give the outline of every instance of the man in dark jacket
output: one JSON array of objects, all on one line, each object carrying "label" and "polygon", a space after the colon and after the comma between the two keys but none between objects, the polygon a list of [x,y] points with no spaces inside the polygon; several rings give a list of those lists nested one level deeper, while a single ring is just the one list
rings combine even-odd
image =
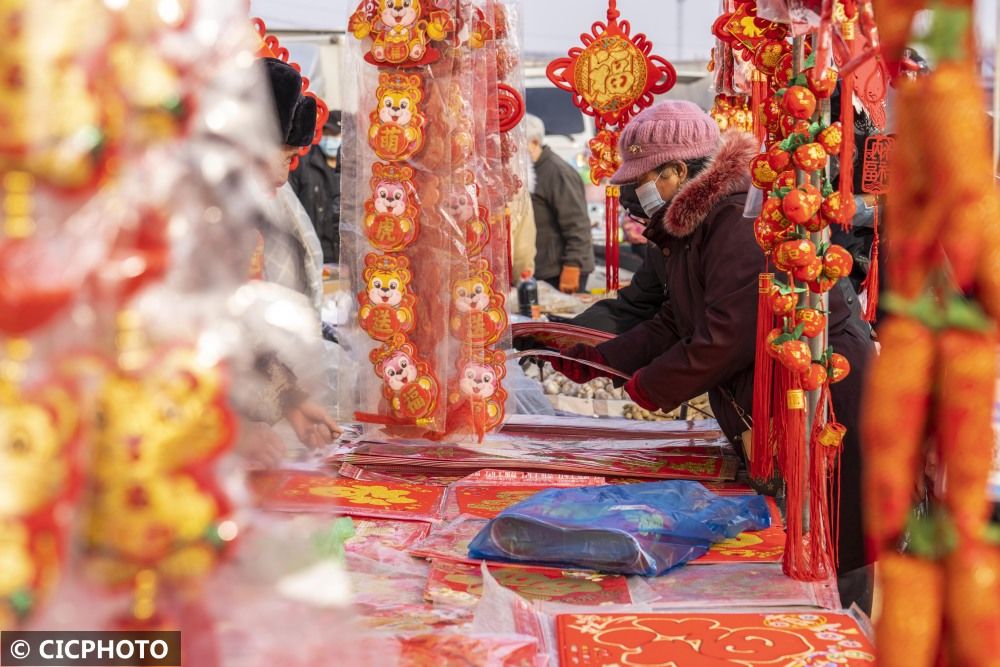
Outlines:
[{"label": "man in dark jacket", "polygon": [[576,171],[544,144],[545,129],[542,120],[528,114],[525,118],[529,153],[534,164],[535,182],[532,191],[532,201],[537,231],[536,246],[535,276],[566,293],[583,291],[595,264],[591,231],[583,181]]},{"label": "man in dark jacket", "polygon": [[[731,441],[747,429],[743,415],[752,414],[758,274],[766,261],[755,241],[752,222],[742,217],[750,182],[748,163],[757,152],[756,142],[748,135],[731,133],[720,139],[717,126],[704,112],[688,102],[663,102],[636,116],[621,137],[625,164],[615,177],[616,182],[638,182],[638,197],[651,222],[646,235],[665,255],[667,297],[656,317],[599,346],[572,348],[569,355],[604,363],[633,376],[625,388],[636,402],[649,409],[674,410],[680,403],[707,392],[720,426]],[[849,360],[854,371],[831,389],[836,416],[847,428],[842,457],[842,491],[840,513],[839,573],[852,581],[865,564],[860,496],[861,450],[858,429],[861,387],[872,343],[849,281],[841,281],[830,294],[829,343]],[[590,371],[571,361],[558,361],[557,368],[577,381],[589,379]],[[843,601],[865,603],[867,590],[853,591],[845,587]],[[713,156],[701,172],[690,178],[692,159]]]},{"label": "man in dark jacket", "polygon": [[339,231],[341,188],[341,174],[338,162],[341,142],[341,111],[332,109],[323,130],[323,136],[319,144],[312,147],[308,154],[300,159],[299,167],[289,175],[289,182],[309,216],[320,240],[325,263],[337,263],[339,259],[340,241]]}]

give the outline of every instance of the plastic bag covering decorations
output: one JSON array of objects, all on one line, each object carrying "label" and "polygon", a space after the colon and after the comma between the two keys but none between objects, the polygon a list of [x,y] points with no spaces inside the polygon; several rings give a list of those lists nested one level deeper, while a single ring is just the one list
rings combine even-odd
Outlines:
[{"label": "plastic bag covering decorations", "polygon": [[615,573],[655,576],[704,554],[713,543],[735,536],[745,530],[760,530],[770,526],[770,513],[762,497],[720,498],[695,482],[670,481],[623,486],[559,489],[542,492],[504,511],[476,536],[469,548],[470,557],[492,560],[522,561],[570,567],[579,567]]},{"label": "plastic bag covering decorations", "polygon": [[[56,4],[15,1],[0,3],[0,30],[8,75],[0,85],[0,122],[8,129],[0,143],[0,196],[4,202],[0,231],[0,336],[8,337],[0,363],[0,437],[5,446],[0,451],[1,482],[13,461],[17,484],[0,484],[0,560],[18,564],[9,590],[0,586],[0,628],[12,627],[42,599],[62,552],[60,535],[37,537],[67,514],[59,506],[61,493],[44,484],[22,484],[29,479],[59,480],[62,489],[73,490],[75,442],[93,445],[96,457],[82,512],[81,555],[107,599],[115,599],[118,583],[136,594],[131,614],[119,619],[129,627],[150,627],[162,621],[157,601],[166,584],[195,583],[214,566],[223,548],[238,532],[216,479],[217,458],[228,449],[235,428],[228,404],[229,376],[259,352],[248,343],[238,309],[263,309],[279,302],[232,298],[247,280],[254,243],[253,224],[263,220],[264,174],[278,146],[253,60],[254,41],[242,2],[191,0],[177,2],[68,0]],[[96,392],[77,395],[65,375]]]},{"label": "plastic bag covering decorations", "polygon": [[523,137],[517,125],[522,115],[517,3],[492,0],[399,3],[365,0],[350,17],[349,30],[356,38],[347,52],[347,69],[357,74],[346,82],[345,98],[358,100],[359,108],[346,116],[341,263],[350,270],[358,327],[342,336],[355,357],[371,364],[340,375],[351,382],[342,386],[341,405],[359,406],[357,420],[385,426],[394,436],[402,433],[439,440],[479,440],[502,423],[505,413],[505,349],[509,333],[505,297],[509,284],[508,207],[525,180]]}]

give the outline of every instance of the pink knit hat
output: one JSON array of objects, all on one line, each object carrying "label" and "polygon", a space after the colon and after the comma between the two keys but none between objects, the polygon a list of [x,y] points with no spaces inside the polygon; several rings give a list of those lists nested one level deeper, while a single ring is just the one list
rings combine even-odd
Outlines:
[{"label": "pink knit hat", "polygon": [[670,161],[691,159],[713,155],[719,146],[720,132],[717,123],[693,102],[668,100],[660,102],[638,114],[626,125],[618,145],[624,162],[611,179],[612,184],[623,184],[635,182],[641,175]]}]

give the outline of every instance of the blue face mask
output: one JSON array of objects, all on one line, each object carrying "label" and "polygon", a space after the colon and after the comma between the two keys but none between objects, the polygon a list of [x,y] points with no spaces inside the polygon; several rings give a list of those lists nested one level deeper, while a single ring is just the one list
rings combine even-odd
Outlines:
[{"label": "blue face mask", "polygon": [[335,158],[342,144],[342,140],[341,137],[323,136],[319,142],[319,146],[324,155],[330,158]]}]

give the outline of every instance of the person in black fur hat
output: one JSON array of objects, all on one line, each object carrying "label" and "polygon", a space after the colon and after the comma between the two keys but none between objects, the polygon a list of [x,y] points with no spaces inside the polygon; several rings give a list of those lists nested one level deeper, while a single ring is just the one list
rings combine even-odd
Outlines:
[{"label": "person in black fur hat", "polygon": [[263,61],[266,68],[278,124],[278,135],[282,145],[280,156],[273,166],[273,182],[276,188],[283,186],[288,180],[291,163],[299,150],[312,144],[315,137],[317,114],[316,99],[302,94],[302,76],[291,66],[280,60],[266,57]]},{"label": "person in black fur hat", "polygon": [[[290,168],[296,154],[314,141],[317,118],[316,98],[302,94],[302,76],[291,66],[277,59],[262,59],[270,86],[276,130],[280,145],[269,168],[272,194],[266,201],[266,216],[259,219],[257,227],[263,241],[263,279],[305,296],[318,315],[322,297],[322,250],[311,221],[288,184]],[[259,388],[250,401],[242,401],[241,412],[248,420],[238,448],[254,463],[266,467],[278,466],[286,453],[283,441],[271,428],[282,418],[287,420],[301,442],[311,447],[319,447],[332,441],[340,429],[324,407],[301,388],[302,384],[290,367],[281,360],[277,351],[263,348],[257,351],[256,368],[261,377]],[[289,294],[289,301],[300,297]],[[317,341],[319,341],[319,324],[317,320]]]}]

